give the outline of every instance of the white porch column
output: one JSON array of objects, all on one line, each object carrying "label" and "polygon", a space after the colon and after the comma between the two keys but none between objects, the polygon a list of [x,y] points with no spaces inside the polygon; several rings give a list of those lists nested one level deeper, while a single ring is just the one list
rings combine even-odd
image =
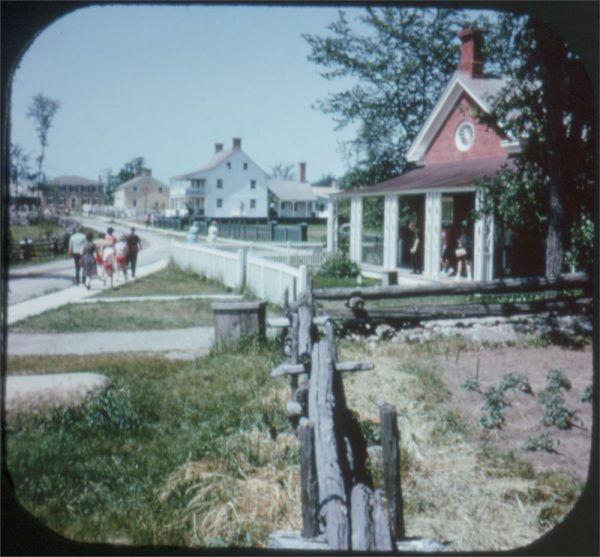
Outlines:
[{"label": "white porch column", "polygon": [[327,199],[327,253],[335,253],[337,250],[338,226],[338,206],[336,201],[332,199]]},{"label": "white porch column", "polygon": [[[494,219],[493,214],[484,215],[475,222],[474,239],[473,268],[474,280],[492,280],[494,275]],[[480,210],[483,204],[484,191],[478,190],[475,195],[475,206],[476,212]]]},{"label": "white porch column", "polygon": [[398,253],[398,238],[399,202],[398,194],[389,194],[385,196],[384,213],[383,244],[383,265],[385,269],[394,269],[397,267]]},{"label": "white porch column", "polygon": [[357,196],[351,198],[350,225],[350,244],[349,255],[351,260],[359,264],[362,262],[362,254],[363,204],[362,197]]},{"label": "white porch column", "polygon": [[439,276],[441,249],[441,228],[442,206],[442,196],[440,192],[429,192],[426,194],[425,207],[425,230],[424,253],[424,274],[435,277]]}]

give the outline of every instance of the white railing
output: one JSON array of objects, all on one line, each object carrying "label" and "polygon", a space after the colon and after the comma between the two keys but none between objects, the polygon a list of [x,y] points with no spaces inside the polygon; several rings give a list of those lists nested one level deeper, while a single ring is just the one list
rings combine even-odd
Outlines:
[{"label": "white railing", "polygon": [[309,267],[318,267],[322,265],[326,258],[326,248],[322,243],[292,242],[253,242],[221,238],[217,239],[217,245],[219,249],[228,250],[237,250],[241,248],[246,248],[248,254],[295,267],[299,267],[302,265]]},{"label": "white railing", "polygon": [[211,247],[195,244],[171,241],[170,249],[171,257],[176,265],[184,269],[190,269],[211,279],[216,280],[231,288],[240,289],[244,287],[244,254],[242,249],[235,252],[221,250]]},{"label": "white railing", "polygon": [[211,279],[217,280],[230,287],[239,290],[245,287],[257,297],[279,305],[283,303],[285,290],[287,289],[290,302],[295,301],[300,292],[306,290],[307,284],[307,268],[305,264],[296,267],[255,255],[247,254],[246,248],[240,248],[236,251],[221,249],[221,246],[215,247],[209,247],[205,245],[172,241],[170,252],[174,263],[183,269],[190,269]]},{"label": "white railing", "polygon": [[246,260],[246,288],[259,298],[279,305],[283,305],[285,289],[287,289],[290,302],[296,300],[299,293],[307,288],[307,275],[306,266],[296,268],[288,265],[267,260],[257,256],[249,255]]}]

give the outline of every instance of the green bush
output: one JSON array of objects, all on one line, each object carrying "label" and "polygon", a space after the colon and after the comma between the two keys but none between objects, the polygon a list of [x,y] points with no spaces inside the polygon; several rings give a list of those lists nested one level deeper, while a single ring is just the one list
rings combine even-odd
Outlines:
[{"label": "green bush", "polygon": [[545,408],[543,419],[543,424],[549,427],[553,425],[561,429],[570,429],[578,420],[578,411],[570,409],[567,407],[561,392],[563,390],[567,391],[571,389],[571,383],[559,369],[553,369],[548,373],[547,380],[547,387],[538,396],[538,400]]},{"label": "green bush", "polygon": [[588,403],[592,403],[593,401],[593,389],[592,385],[589,385],[584,391],[581,397],[581,402]]},{"label": "green bush", "polygon": [[558,446],[559,442],[558,440],[554,440],[549,433],[546,432],[534,437],[529,437],[526,443],[525,448],[530,451],[537,451],[556,452],[555,448]]},{"label": "green bush", "polygon": [[357,277],[360,271],[358,264],[352,261],[345,255],[340,253],[339,253],[328,258],[321,266],[319,270],[319,274],[326,275],[337,278],[353,278]]}]

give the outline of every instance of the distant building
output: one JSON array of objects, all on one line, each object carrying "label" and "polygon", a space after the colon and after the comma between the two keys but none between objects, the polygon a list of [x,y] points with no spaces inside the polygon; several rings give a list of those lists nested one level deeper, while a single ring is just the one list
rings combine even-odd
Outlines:
[{"label": "distant building", "polygon": [[130,180],[119,185],[114,192],[114,208],[138,215],[156,211],[163,212],[169,207],[170,199],[169,187],[157,179],[153,177],[150,169],[142,169],[137,176]]},{"label": "distant building", "polygon": [[224,150],[221,143],[215,144],[215,155],[198,170],[174,177],[170,179],[171,193],[170,207],[172,211],[177,211],[181,214],[185,214],[190,210],[193,216],[222,219],[231,218],[266,218],[268,214],[267,174],[241,149],[241,138],[233,138],[232,149]]},{"label": "distant building", "polygon": [[317,205],[318,199],[308,182],[306,182],[306,163],[300,163],[299,168],[300,180],[288,180],[270,179],[267,183],[270,194],[271,217],[279,218],[313,218],[317,216]]},{"label": "distant building", "polygon": [[81,211],[84,206],[96,207],[103,204],[104,196],[104,188],[101,182],[73,175],[59,177],[46,181],[42,189],[42,206],[46,208],[60,212],[67,210],[72,211]]}]

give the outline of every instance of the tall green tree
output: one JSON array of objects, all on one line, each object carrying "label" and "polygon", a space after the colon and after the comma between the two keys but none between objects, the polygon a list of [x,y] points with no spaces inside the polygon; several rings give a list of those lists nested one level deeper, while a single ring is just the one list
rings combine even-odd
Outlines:
[{"label": "tall green tree", "polygon": [[346,144],[346,155],[354,162],[352,170],[342,183],[343,187],[365,186],[397,175],[406,168],[405,153],[444,88],[458,62],[458,42],[455,37],[465,19],[459,12],[447,9],[412,9],[385,7],[381,8],[369,8],[358,18],[359,30],[352,27],[343,11],[338,12],[338,19],[327,27],[330,34],[326,36],[303,35],[311,49],[308,59],[322,68],[321,74],[326,80],[334,81],[340,78],[349,78],[356,83],[349,89],[331,94],[315,103],[316,108],[333,116],[337,130],[353,124],[358,126],[356,138]]},{"label": "tall green tree", "polygon": [[40,154],[36,159],[38,164],[37,180],[40,185],[43,181],[43,162],[45,158],[45,152],[48,145],[48,136],[55,114],[61,106],[59,102],[39,93],[33,97],[32,101],[28,108],[27,116],[33,120],[35,124],[37,134],[41,149]]},{"label": "tall green tree", "polygon": [[142,170],[145,166],[145,161],[144,157],[139,156],[134,158],[128,162],[124,164],[118,173],[118,184],[124,183],[132,179],[136,176],[140,174]]},{"label": "tall green tree", "polygon": [[10,167],[10,181],[15,187],[15,194],[19,195],[19,188],[28,183],[32,178],[32,174],[30,164],[30,155],[18,144],[10,142],[10,157],[9,161]]},{"label": "tall green tree", "polygon": [[589,270],[593,262],[593,199],[595,180],[595,136],[592,87],[581,60],[565,43],[564,39],[541,22],[523,17],[516,24],[515,45],[520,53],[506,69],[507,84],[495,101],[491,115],[480,115],[492,121],[502,122],[505,132],[523,141],[523,154],[517,159],[515,170],[507,170],[493,178],[480,181],[480,185],[488,194],[488,211],[493,207],[502,224],[520,231],[522,237],[538,237],[538,251],[542,252],[546,276],[552,278],[561,273],[568,262]]}]

